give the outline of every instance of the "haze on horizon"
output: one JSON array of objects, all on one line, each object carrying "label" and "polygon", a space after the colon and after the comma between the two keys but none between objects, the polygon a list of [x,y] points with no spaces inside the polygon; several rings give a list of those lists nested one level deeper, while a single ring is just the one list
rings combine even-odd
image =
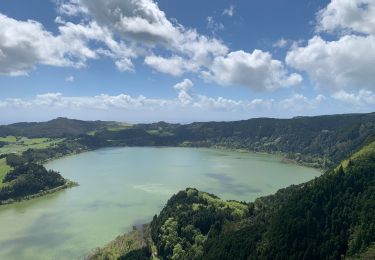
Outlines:
[{"label": "haze on horizon", "polygon": [[223,121],[265,117],[288,118],[296,116],[367,112],[375,111],[375,0],[369,0],[295,0],[284,3],[274,0],[260,1],[219,0],[214,3],[198,1],[135,0],[61,0],[39,1],[8,0],[0,2],[0,123],[5,124],[22,121],[44,121],[59,117],[64,117],[88,120],[109,120],[134,123],[162,121],[187,123],[194,121]]}]

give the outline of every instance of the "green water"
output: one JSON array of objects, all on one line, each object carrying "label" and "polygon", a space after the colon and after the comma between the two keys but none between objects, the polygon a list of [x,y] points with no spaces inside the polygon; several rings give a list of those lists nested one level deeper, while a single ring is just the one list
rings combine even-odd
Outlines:
[{"label": "green water", "polygon": [[0,259],[75,259],[84,257],[91,249],[105,244],[120,234],[130,230],[132,226],[150,221],[153,215],[160,210],[172,194],[187,187],[193,187],[213,193],[225,199],[231,199],[251,201],[260,196],[273,193],[280,188],[312,179],[320,174],[317,170],[290,164],[281,163],[281,158],[277,156],[206,149],[182,148],[108,148],[59,159],[48,163],[45,167],[60,171],[63,176],[80,183],[80,186],[28,201],[0,207]]}]

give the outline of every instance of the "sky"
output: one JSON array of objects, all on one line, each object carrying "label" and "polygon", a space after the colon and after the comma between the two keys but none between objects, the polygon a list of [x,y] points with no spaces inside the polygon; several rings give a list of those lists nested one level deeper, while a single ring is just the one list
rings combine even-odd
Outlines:
[{"label": "sky", "polygon": [[329,114],[371,112],[375,111],[375,0],[287,0],[218,0],[212,1],[135,0],[0,0],[0,123],[4,124],[22,121],[46,121],[60,116],[88,120],[113,120],[132,123],[161,121],[187,123],[194,121],[223,121],[265,117],[285,118]]}]

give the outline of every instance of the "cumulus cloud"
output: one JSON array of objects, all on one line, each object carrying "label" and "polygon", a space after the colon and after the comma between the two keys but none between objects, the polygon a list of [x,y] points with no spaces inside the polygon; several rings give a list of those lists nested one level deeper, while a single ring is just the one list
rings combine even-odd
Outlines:
[{"label": "cumulus cloud", "polygon": [[[115,41],[110,31],[98,26],[96,22],[91,22],[84,24],[76,24],[57,19],[59,35],[54,35],[45,29],[41,23],[31,20],[19,21],[1,14],[0,15],[0,74],[13,76],[26,75],[39,64],[62,67],[68,67],[81,68],[86,66],[87,59],[96,59],[103,55],[112,57],[119,64],[118,68],[121,70],[132,70],[132,64],[129,59],[136,55],[122,42]],[[92,48],[89,42],[102,42],[105,48]]]},{"label": "cumulus cloud", "polygon": [[273,59],[271,53],[255,50],[251,54],[241,50],[240,51],[230,52],[226,57],[216,57],[209,71],[203,72],[203,77],[223,85],[239,85],[246,86],[255,91],[260,91],[267,90],[269,91],[284,87],[292,86],[302,82],[302,77],[298,74],[295,73],[289,74],[281,61]]},{"label": "cumulus cloud", "polygon": [[58,7],[58,11],[61,15],[62,14],[70,16],[76,16],[80,14],[84,14],[88,13],[88,10],[79,3],[79,0],[72,0],[68,1],[60,0],[56,0],[56,2]]},{"label": "cumulus cloud", "polygon": [[[1,15],[1,25],[4,29],[0,31],[0,73],[7,75],[25,75],[39,64],[56,66],[85,67],[88,59],[95,59],[105,56],[113,59],[117,68],[121,71],[130,71],[134,70],[132,59],[145,54],[144,63],[162,73],[179,76],[187,72],[202,73],[206,78],[223,85],[243,85],[259,91],[264,90],[272,90],[289,85],[293,85],[301,82],[301,77],[296,74],[289,75],[281,61],[275,60],[268,54],[257,50],[252,53],[247,53],[239,51],[229,53],[229,48],[219,40],[202,35],[195,30],[186,28],[176,22],[172,23],[154,1],[150,0],[135,1],[71,0],[65,1],[61,0],[57,2],[60,14],[68,16],[83,16],[80,23],[67,22],[61,17],[56,18],[59,34],[55,35],[45,30],[40,23],[33,21],[20,21]],[[168,57],[152,54],[148,54],[155,46],[162,46],[173,54]],[[207,24],[214,30],[219,29],[211,17]],[[234,10],[231,6],[228,15]],[[117,40],[115,35],[121,36]]]},{"label": "cumulus cloud", "polygon": [[296,47],[287,53],[286,60],[287,64],[301,70],[306,71],[312,80],[321,88],[327,88],[336,90],[342,88],[358,88],[366,87],[374,89],[375,76],[374,72],[375,64],[375,36],[369,36],[366,37],[353,35],[346,35],[335,41],[325,41],[320,36],[316,36],[309,40],[307,46]]},{"label": "cumulus cloud", "polygon": [[135,44],[146,45],[146,47],[161,46],[173,52],[178,52],[195,61],[206,58],[204,56],[225,54],[228,48],[219,40],[209,38],[196,32],[196,30],[187,28],[177,22],[173,22],[168,19],[163,11],[159,9],[157,3],[152,0],[142,0],[138,1],[128,0],[124,1],[120,0],[104,1],[106,0],[70,0],[63,3],[78,2],[83,9],[88,10],[88,15],[101,26],[108,28],[115,32],[124,39],[131,41]]},{"label": "cumulus cloud", "polygon": [[192,81],[188,79],[184,79],[183,81],[174,85],[174,89],[178,90],[178,98],[181,103],[181,104],[186,105],[190,104],[193,100],[193,97],[191,93],[190,94],[190,90],[193,86],[194,85]]},{"label": "cumulus cloud", "polygon": [[335,99],[348,104],[360,107],[363,106],[371,105],[375,105],[375,94],[371,91],[366,90],[362,89],[357,94],[353,93],[349,93],[343,90],[341,90],[333,94],[332,97]]},{"label": "cumulus cloud", "polygon": [[193,83],[192,81],[188,79],[184,79],[183,81],[178,83],[174,85],[174,89],[186,91],[188,91],[193,87]]},{"label": "cumulus cloud", "polygon": [[63,2],[65,3],[78,2],[80,7],[88,10],[89,15],[93,17],[98,23],[114,30],[125,38],[151,44],[158,44],[173,43],[181,37],[178,27],[174,26],[166,17],[165,13],[159,9],[158,5],[154,1],[148,0],[141,0],[137,1],[129,0],[125,1],[117,0],[106,1],[102,0],[72,0]]},{"label": "cumulus cloud", "polygon": [[[113,59],[115,65],[119,71],[135,71],[133,60],[137,58],[144,58],[144,63],[159,72],[177,76],[190,72],[204,75],[208,79],[223,85],[238,85],[247,86],[258,91],[265,90],[274,90],[284,86],[298,84],[301,80],[301,76],[294,74],[289,74],[283,63],[272,58],[270,54],[259,51],[248,53],[241,51],[233,51],[229,53],[229,48],[219,39],[200,34],[193,28],[186,28],[175,20],[170,20],[154,0],[110,0],[56,0],[59,16],[55,20],[58,27],[58,33],[54,34],[48,31],[39,23],[35,21],[19,21],[0,14],[0,74],[7,75],[25,75],[32,70],[39,64],[55,66],[81,68],[86,66],[88,60],[106,57]],[[208,25],[213,31],[221,29],[222,25],[214,21],[212,17],[208,19]],[[229,16],[233,15],[234,7],[230,6],[224,13]],[[221,75],[223,67],[226,71]],[[246,77],[242,72],[248,73]]]},{"label": "cumulus cloud", "polygon": [[375,2],[372,0],[332,0],[327,6],[318,13],[318,19],[317,30],[320,31],[334,32],[336,31],[357,32],[367,34],[375,34]]},{"label": "cumulus cloud", "polygon": [[280,101],[279,105],[283,110],[287,110],[291,109],[295,111],[300,112],[306,110],[314,109],[318,108],[319,105],[327,99],[324,95],[317,95],[314,99],[310,99],[301,94],[294,94],[294,95],[281,101]]},{"label": "cumulus cloud", "polygon": [[[19,75],[25,75],[34,68],[38,64],[57,66],[69,66],[78,68],[84,66],[87,59],[96,58],[96,53],[87,48],[83,40],[78,38],[73,39],[66,35],[55,36],[51,33],[45,30],[41,23],[31,20],[23,21],[19,21],[1,14],[0,15],[0,74],[16,76]],[[71,43],[66,40],[73,40]]]},{"label": "cumulus cloud", "polygon": [[375,75],[372,70],[375,66],[375,1],[371,0],[332,0],[328,5],[317,14],[317,32],[324,32],[332,34],[331,40],[324,40],[321,36],[317,35],[310,39],[306,46],[293,46],[286,56],[286,63],[291,66],[307,73],[312,81],[321,89],[327,89],[331,91],[336,92],[343,89],[348,90],[359,90],[363,88],[370,89],[375,89]]},{"label": "cumulus cloud", "polygon": [[147,65],[160,72],[168,74],[175,76],[179,76],[183,74],[186,70],[186,63],[184,59],[178,56],[174,56],[169,58],[165,58],[160,56],[151,55],[153,56],[147,56],[144,61]]},{"label": "cumulus cloud", "polygon": [[[133,71],[133,65],[131,59],[137,56],[134,50],[126,45],[123,41],[115,41],[113,33],[109,29],[100,26],[94,21],[89,22],[87,23],[75,24],[71,22],[60,21],[61,25],[59,26],[60,36],[59,36],[67,45],[74,46],[78,49],[82,50],[83,53],[88,52],[92,52],[96,55],[106,56],[112,58],[115,62],[117,68],[121,71]],[[103,47],[94,49],[89,46],[90,41],[95,43],[99,42],[103,44]]]},{"label": "cumulus cloud", "polygon": [[[133,56],[145,55],[144,63],[159,72],[176,76],[180,76],[186,72],[203,73],[206,78],[223,85],[243,85],[259,91],[264,90],[272,90],[289,85],[294,85],[302,81],[301,76],[296,74],[289,74],[282,62],[265,56],[258,55],[258,51],[248,55],[248,59],[244,61],[233,60],[240,56],[241,51],[229,53],[229,49],[221,40],[200,34],[194,29],[184,27],[176,21],[172,22],[153,0],[142,0],[138,1],[128,0],[124,1],[116,0],[109,1],[99,0],[68,0],[60,2],[62,8],[62,13],[77,14],[90,17],[101,27],[106,28],[112,31],[133,48]],[[208,17],[208,28],[214,31],[222,29],[222,24],[216,22],[212,17]],[[165,57],[154,53],[162,46],[169,55]],[[234,14],[234,6],[230,6],[223,14],[231,16]],[[220,63],[225,63],[226,75],[222,77],[220,69]],[[131,67],[131,55],[124,55]],[[250,73],[248,78],[242,73],[244,69],[246,73]],[[134,50],[135,45],[138,49]],[[268,64],[271,68],[267,69]]]}]

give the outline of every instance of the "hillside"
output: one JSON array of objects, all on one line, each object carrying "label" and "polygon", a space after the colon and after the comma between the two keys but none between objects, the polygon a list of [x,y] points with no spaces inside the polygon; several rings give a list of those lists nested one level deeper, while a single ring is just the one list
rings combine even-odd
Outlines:
[{"label": "hillside", "polygon": [[111,145],[126,145],[137,146],[141,145],[166,146],[220,147],[270,153],[281,153],[291,159],[309,166],[328,169],[356,150],[371,136],[375,133],[375,113],[368,114],[351,114],[295,118],[286,119],[259,118],[240,121],[226,122],[211,122],[195,123],[184,125],[161,122],[152,124],[144,124],[134,125],[133,128],[119,131],[111,131],[105,130],[96,132],[96,136],[103,139],[110,140]]},{"label": "hillside", "polygon": [[[350,259],[374,259],[374,249],[372,245],[375,241],[375,140],[368,143],[347,159],[321,176],[307,183],[282,189],[273,195],[257,199],[254,203],[248,203],[232,201],[224,201],[213,195],[190,188],[179,192],[170,199],[159,215],[154,217],[151,223],[151,237],[159,259],[340,259],[344,257]],[[153,249],[149,246],[143,246],[142,251],[150,255]],[[139,252],[139,247],[134,253]]]},{"label": "hillside", "polygon": [[0,205],[10,203],[19,200],[37,196],[52,192],[53,190],[66,188],[74,184],[63,178],[58,172],[45,169],[44,166],[32,163],[26,164],[12,165],[13,169],[8,172],[3,179],[0,191]]},{"label": "hillside", "polygon": [[[55,142],[65,138],[76,141],[90,149],[111,146],[181,146],[204,147],[219,147],[233,149],[240,149],[257,152],[280,153],[292,160],[308,166],[327,169],[333,166],[355,151],[375,133],[375,113],[367,114],[350,114],[294,118],[288,119],[258,118],[240,121],[226,122],[198,122],[184,125],[161,122],[157,123],[132,125],[115,122],[91,121],[85,121],[62,118],[58,118],[47,122],[35,123],[18,123],[4,126],[0,126],[0,147],[4,146],[3,150],[9,151],[10,143],[7,138],[25,137],[32,138],[54,138]],[[44,144],[49,144],[47,139]]]},{"label": "hillside", "polygon": [[107,126],[114,124],[113,122],[93,121],[86,121],[63,118],[57,118],[47,122],[18,123],[7,125],[0,126],[0,137],[13,136],[22,136],[32,138],[38,137],[49,138],[57,138],[71,136],[76,136],[86,134],[91,131],[94,131]]}]

